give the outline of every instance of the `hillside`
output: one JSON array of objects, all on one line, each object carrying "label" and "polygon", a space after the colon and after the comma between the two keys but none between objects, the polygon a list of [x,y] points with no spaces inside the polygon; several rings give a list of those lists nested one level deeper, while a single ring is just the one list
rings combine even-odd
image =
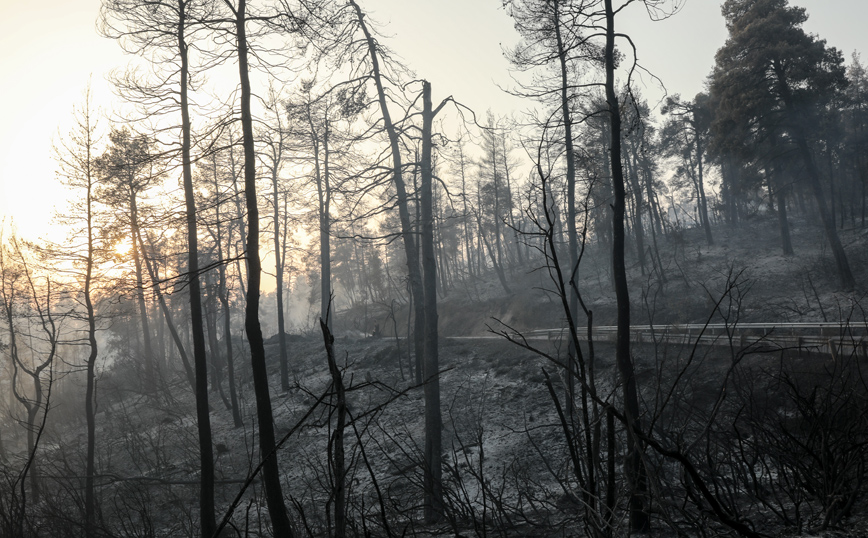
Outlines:
[{"label": "hillside", "polygon": [[[348,391],[347,506],[351,535],[560,536],[577,534],[587,522],[568,446],[580,451],[583,444],[565,437],[558,406],[567,406],[568,386],[557,362],[565,360],[565,342],[529,340],[537,354],[487,332],[500,329],[496,318],[518,330],[558,327],[564,317],[556,301],[539,290],[546,285],[541,272],[514,271],[515,295],[500,295],[496,278],[476,280],[463,294],[453,291],[440,303],[446,518],[436,525],[423,525],[419,519],[424,431],[422,390],[412,381],[407,340],[390,334],[353,340],[337,334],[336,352]],[[758,532],[774,536],[863,536],[868,516],[863,483],[866,462],[868,394],[856,357],[837,360],[811,353],[732,350],[733,354],[700,347],[634,348],[640,392],[659,441],[689,456],[725,506]],[[726,307],[738,306],[740,321],[864,321],[859,295],[838,292],[817,230],[797,222],[793,228],[797,256],[779,256],[769,222],[758,220],[754,228],[716,229],[714,246],[701,245],[699,231],[688,230],[660,245],[667,283],[642,275],[637,265],[630,268],[637,322],[682,323],[705,321],[729,277],[738,282]],[[197,455],[193,396],[182,382],[171,382],[156,394],[144,394],[131,370],[107,371],[99,381],[98,442],[100,527],[103,536],[191,536],[196,534]],[[279,451],[286,497],[299,536],[328,536],[332,531],[332,478],[329,460],[334,448],[334,397],[321,336],[311,334],[290,336],[292,390],[280,391],[276,337],[267,342],[272,401],[278,437],[288,436]],[[76,476],[83,444],[83,421],[69,396],[80,389],[67,385],[54,402],[35,466],[45,484],[32,525],[39,536],[76,536],[81,489]],[[209,394],[216,460],[218,512],[225,513],[258,462],[253,394],[243,353],[238,383],[245,426],[236,429],[217,391]],[[656,472],[654,535],[667,536],[677,528],[687,536],[727,534],[717,519],[684,503],[697,494],[667,459],[649,449],[647,465]],[[267,536],[267,515],[260,480],[255,477],[233,511],[230,536]],[[582,293],[598,324],[614,323],[613,301],[601,266],[583,269]],[[610,345],[582,350],[594,362],[595,386],[602,399],[618,402],[619,384]],[[12,484],[26,447],[23,428],[7,423],[2,434],[7,484]],[[864,283],[865,233],[848,229],[842,236]],[[621,465],[622,431],[609,455],[605,436],[599,443],[600,456]],[[827,475],[817,472],[786,459],[823,457]],[[741,476],[727,460],[751,461],[756,474]],[[0,499],[0,517],[10,518],[13,505],[7,491]],[[817,452],[817,435],[841,454]],[[783,448],[788,435],[802,443],[802,452]],[[615,503],[626,503],[625,485],[618,482]],[[620,535],[627,522],[619,520],[608,523]]]},{"label": "hillside", "polygon": [[[862,307],[868,280],[867,229],[845,229],[840,232],[857,280],[857,289],[851,293],[841,291],[822,231],[818,226],[797,218],[791,221],[791,233],[796,255],[784,256],[781,252],[776,216],[755,216],[735,229],[720,225],[714,227],[714,245],[706,245],[701,229],[683,229],[660,240],[658,247],[665,280],[654,274],[642,274],[633,249],[628,270],[634,323],[674,324],[703,323],[711,316],[714,303],[721,297],[729,278],[738,281],[739,321],[747,323],[865,321]],[[547,272],[535,266],[526,266],[510,274],[516,291],[512,296],[505,296],[493,274],[488,279],[459,284],[439,304],[442,333],[449,335],[482,335],[498,319],[517,329],[529,330],[559,327],[564,317],[559,301],[551,294],[552,284]],[[615,299],[606,266],[606,252],[601,252],[596,245],[589,245],[579,272],[581,293],[597,325],[615,325]]]}]

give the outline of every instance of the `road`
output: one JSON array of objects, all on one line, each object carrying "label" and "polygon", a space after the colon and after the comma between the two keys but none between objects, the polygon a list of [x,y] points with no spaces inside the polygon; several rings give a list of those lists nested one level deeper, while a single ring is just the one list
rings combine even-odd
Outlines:
[{"label": "road", "polygon": [[[659,325],[631,325],[631,341],[645,344],[656,343],[660,344],[720,346],[741,349],[749,348],[796,349],[829,354],[837,357],[840,353],[855,354],[868,357],[868,323],[782,323],[764,324],[760,323]],[[591,336],[595,342],[614,342],[617,334],[617,326],[597,326],[592,329]],[[560,339],[567,336],[565,328],[528,331],[524,336],[534,338]],[[579,330],[579,340],[588,341],[587,330]]]}]

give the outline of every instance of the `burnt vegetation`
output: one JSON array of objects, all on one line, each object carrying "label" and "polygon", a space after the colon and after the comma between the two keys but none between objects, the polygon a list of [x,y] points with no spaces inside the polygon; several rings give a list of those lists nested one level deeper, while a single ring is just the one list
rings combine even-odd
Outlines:
[{"label": "burnt vegetation", "polygon": [[[868,377],[868,327],[864,309],[868,156],[868,76],[856,53],[851,60],[802,28],[807,13],[785,0],[726,0],[721,7],[730,36],[715,57],[704,93],[651,104],[640,94],[636,44],[620,33],[619,16],[630,8],[677,19],[677,1],[504,0],[503,7],[515,23],[516,44],[505,52],[528,110],[519,120],[469,108],[405,67],[362,1],[104,0],[97,27],[137,60],[111,76],[129,112],[125,121],[101,115],[88,96],[75,113],[75,129],[56,146],[59,175],[71,201],[56,215],[70,233],[63,242],[28,242],[9,229],[0,238],[2,428],[0,432],[0,537],[317,536],[853,536],[868,533]],[[226,92],[204,82],[215,75],[232,79]]]}]

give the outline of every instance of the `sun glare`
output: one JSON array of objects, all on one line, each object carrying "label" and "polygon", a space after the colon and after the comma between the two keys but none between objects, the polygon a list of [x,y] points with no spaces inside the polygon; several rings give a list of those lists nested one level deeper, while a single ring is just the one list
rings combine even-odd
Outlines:
[{"label": "sun glare", "polygon": [[130,251],[132,247],[131,241],[127,238],[116,242],[113,248],[116,255],[121,256],[126,256]]}]

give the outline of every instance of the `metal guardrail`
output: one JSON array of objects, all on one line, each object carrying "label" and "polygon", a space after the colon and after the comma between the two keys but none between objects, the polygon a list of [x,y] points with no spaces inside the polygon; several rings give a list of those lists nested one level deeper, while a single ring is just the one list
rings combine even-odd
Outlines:
[{"label": "metal guardrail", "polygon": [[[630,329],[631,342],[682,345],[699,345],[744,348],[767,346],[774,349],[797,349],[830,354],[835,357],[842,353],[858,355],[868,357],[868,323],[844,323],[829,322],[825,323],[786,323],[764,324],[759,323],[713,324],[633,325]],[[601,342],[614,342],[617,335],[617,326],[594,326],[591,331],[591,339]],[[567,338],[567,328],[528,331],[525,335],[558,339]],[[584,328],[580,328],[577,335],[580,340],[587,341],[589,336]]]}]

